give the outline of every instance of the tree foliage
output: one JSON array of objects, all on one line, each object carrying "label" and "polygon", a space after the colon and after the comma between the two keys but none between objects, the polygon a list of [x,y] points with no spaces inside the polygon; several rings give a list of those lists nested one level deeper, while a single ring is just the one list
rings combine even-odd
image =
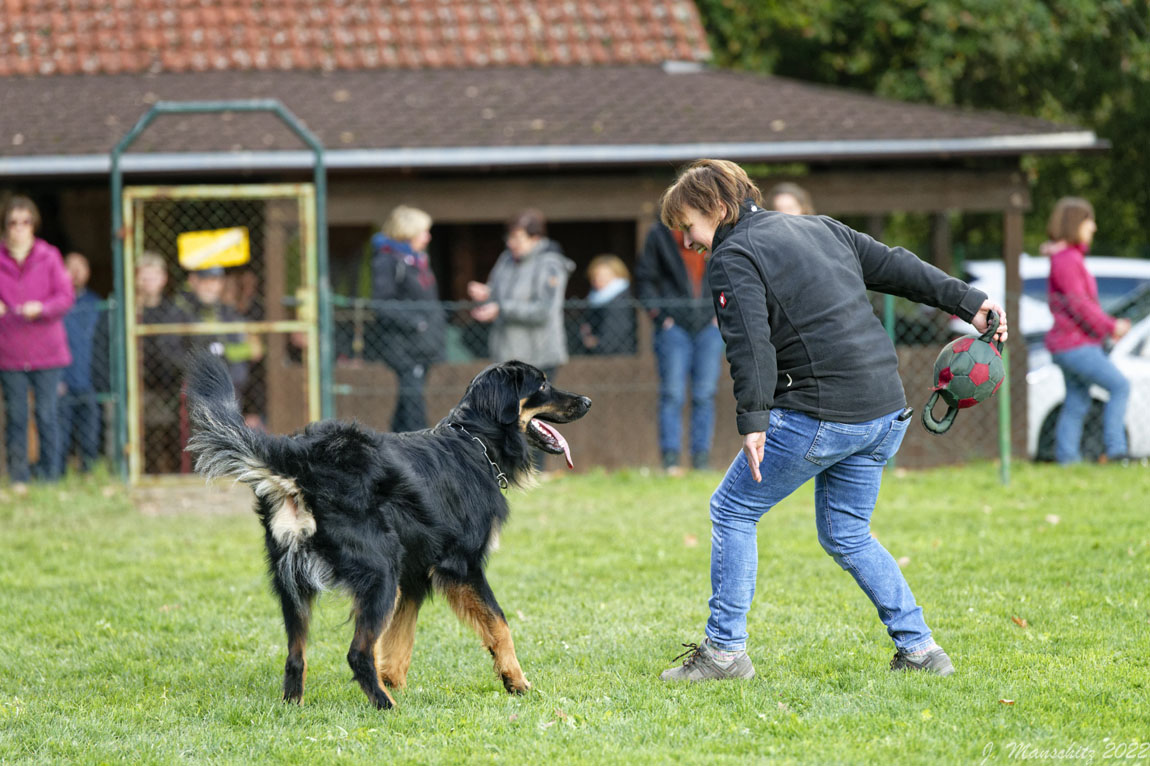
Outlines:
[{"label": "tree foliage", "polygon": [[1150,0],[755,0],[698,0],[717,65],[860,89],[896,99],[1030,115],[1094,131],[1114,147],[1108,153],[1028,158],[1025,164],[1033,183],[1034,213],[1027,218],[1037,228],[1057,197],[1075,193],[1093,200],[1098,211],[1101,241],[1113,252],[1129,252],[1150,242],[1146,222],[1150,201]]}]

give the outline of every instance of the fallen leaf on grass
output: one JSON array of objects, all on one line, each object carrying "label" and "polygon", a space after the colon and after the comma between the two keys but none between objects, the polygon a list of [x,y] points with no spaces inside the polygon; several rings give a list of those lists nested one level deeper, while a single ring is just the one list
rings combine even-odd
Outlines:
[{"label": "fallen leaf on grass", "polygon": [[1012,616],[1012,621],[1017,625],[1022,628],[1028,628],[1028,623],[1026,619],[1016,616]]},{"label": "fallen leaf on grass", "polygon": [[1045,516],[1046,522],[1052,525],[1060,524],[1060,516],[1053,514],[1049,514]]},{"label": "fallen leaf on grass", "polygon": [[509,719],[509,721],[513,722],[518,720],[518,715],[513,713],[514,714],[510,714]]},{"label": "fallen leaf on grass", "polygon": [[117,494],[117,489],[113,486],[106,486],[102,488],[101,493],[104,498],[110,498]]},{"label": "fallen leaf on grass", "polygon": [[904,568],[910,564],[911,560],[909,556],[901,556],[897,561],[897,563],[900,568]]},{"label": "fallen leaf on grass", "polygon": [[1001,704],[1011,706],[1015,704],[1015,700],[1002,698],[997,701]]},{"label": "fallen leaf on grass", "polygon": [[684,545],[690,548],[697,547],[698,543],[698,537],[692,534],[688,534],[684,536]]}]

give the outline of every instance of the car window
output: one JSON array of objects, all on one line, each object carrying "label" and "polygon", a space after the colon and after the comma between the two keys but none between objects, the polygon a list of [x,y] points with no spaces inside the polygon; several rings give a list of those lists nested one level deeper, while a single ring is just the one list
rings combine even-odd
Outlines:
[{"label": "car window", "polygon": [[1098,277],[1099,302],[1105,308],[1110,309],[1136,290],[1148,280],[1133,277]]},{"label": "car window", "polygon": [[[1109,311],[1120,305],[1129,297],[1146,284],[1150,284],[1150,280],[1137,277],[1118,277],[1105,276],[1096,278],[1098,289],[1100,306]],[[1047,280],[1044,276],[1040,278],[1030,278],[1023,281],[1023,294],[1031,298],[1045,302],[1048,300],[1047,289]]]},{"label": "car window", "polygon": [[1042,277],[1040,278],[1031,278],[1023,280],[1023,294],[1036,300],[1047,301],[1048,297],[1047,292],[1047,278]]}]

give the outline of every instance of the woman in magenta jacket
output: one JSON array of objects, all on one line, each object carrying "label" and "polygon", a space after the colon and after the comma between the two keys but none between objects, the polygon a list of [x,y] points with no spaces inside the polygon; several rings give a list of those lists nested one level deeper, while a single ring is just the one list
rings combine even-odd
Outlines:
[{"label": "woman in magenta jacket", "polygon": [[72,363],[62,320],[74,301],[73,289],[59,250],[35,236],[40,220],[37,206],[27,197],[15,196],[3,208],[3,236],[0,240],[0,385],[3,389],[5,416],[5,441],[9,478],[17,492],[25,492],[29,474],[27,455],[28,425],[28,390],[33,390],[37,428],[39,435],[43,478],[54,481],[59,475],[53,457],[58,452],[57,391],[63,369]]},{"label": "woman in magenta jacket", "polygon": [[1130,388],[1129,383],[1101,347],[1106,338],[1119,339],[1131,328],[1130,320],[1112,318],[1099,305],[1096,281],[1086,268],[1085,257],[1097,229],[1093,208],[1087,200],[1065,196],[1057,202],[1048,222],[1047,233],[1053,244],[1045,247],[1052,254],[1047,298],[1055,321],[1044,342],[1063,373],[1067,394],[1055,428],[1055,458],[1060,463],[1073,463],[1082,460],[1080,446],[1084,422],[1090,406],[1090,386],[1097,385],[1110,392],[1103,416],[1103,443],[1107,460],[1121,460],[1127,457],[1124,419]]}]

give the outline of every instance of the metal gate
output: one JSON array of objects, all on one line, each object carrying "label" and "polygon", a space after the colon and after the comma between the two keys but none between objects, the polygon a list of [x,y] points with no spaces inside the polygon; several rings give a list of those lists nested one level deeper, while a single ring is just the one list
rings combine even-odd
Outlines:
[{"label": "metal gate", "polygon": [[320,352],[315,189],[312,183],[190,186],[137,186],[124,188],[123,203],[127,449],[129,479],[133,483],[191,473],[191,458],[184,450],[188,435],[188,422],[182,387],[184,362],[190,353],[207,351],[225,360],[248,425],[277,433],[291,431],[321,417]]}]

